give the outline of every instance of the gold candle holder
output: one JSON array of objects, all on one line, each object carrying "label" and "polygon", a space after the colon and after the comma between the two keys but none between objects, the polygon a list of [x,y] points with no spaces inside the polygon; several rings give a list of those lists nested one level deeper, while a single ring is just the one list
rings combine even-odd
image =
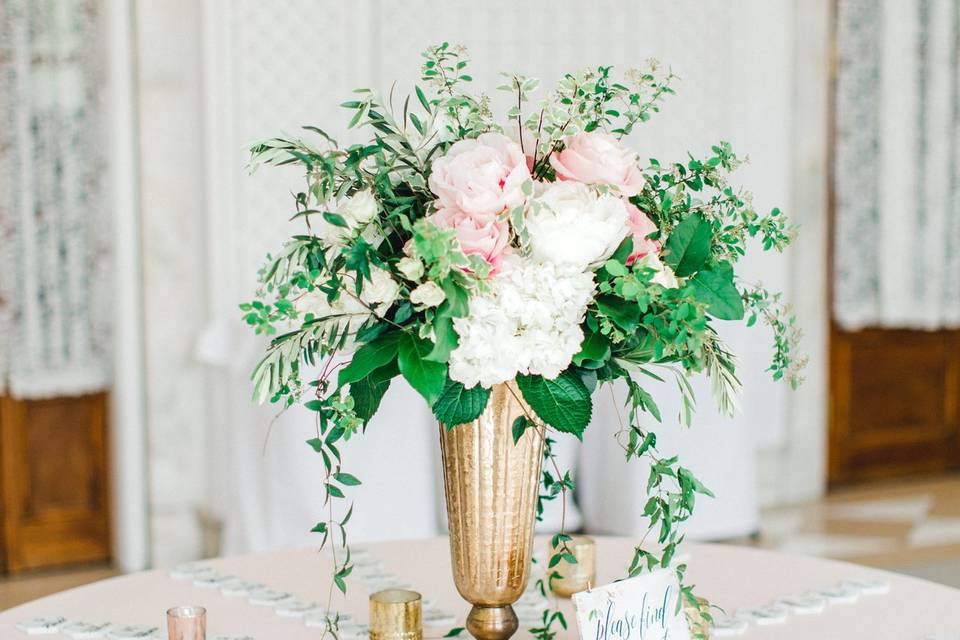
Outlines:
[{"label": "gold candle holder", "polygon": [[573,594],[587,589],[595,584],[596,562],[596,545],[594,540],[587,536],[572,536],[572,540],[566,542],[566,546],[577,560],[575,564],[561,559],[554,568],[562,577],[552,580],[551,589],[556,595],[563,597],[569,597]]},{"label": "gold candle holder", "polygon": [[414,591],[395,589],[390,589],[377,592],[372,594],[369,601],[369,632],[370,640],[422,640],[422,599],[420,594]]},{"label": "gold candle holder", "polygon": [[168,636],[169,640],[206,640],[206,609],[198,606],[180,606],[167,610],[167,616]]}]

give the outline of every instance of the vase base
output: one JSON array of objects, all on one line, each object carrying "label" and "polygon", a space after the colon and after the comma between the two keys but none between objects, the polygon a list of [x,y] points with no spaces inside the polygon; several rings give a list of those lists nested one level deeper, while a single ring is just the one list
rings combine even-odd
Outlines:
[{"label": "vase base", "polygon": [[475,606],[471,610],[466,621],[466,627],[470,634],[479,640],[506,640],[516,633],[519,626],[518,619],[511,605],[499,606]]}]

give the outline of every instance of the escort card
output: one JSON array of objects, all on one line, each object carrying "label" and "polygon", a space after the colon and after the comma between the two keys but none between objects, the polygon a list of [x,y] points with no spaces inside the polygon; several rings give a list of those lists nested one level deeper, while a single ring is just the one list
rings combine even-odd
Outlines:
[{"label": "escort card", "polygon": [[690,640],[689,630],[682,607],[678,609],[679,586],[675,573],[670,570],[661,569],[656,571],[572,595],[572,599],[576,607],[577,623],[582,640]]}]

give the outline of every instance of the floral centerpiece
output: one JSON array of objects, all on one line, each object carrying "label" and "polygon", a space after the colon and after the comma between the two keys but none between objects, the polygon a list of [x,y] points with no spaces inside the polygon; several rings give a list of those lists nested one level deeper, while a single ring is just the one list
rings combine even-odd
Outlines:
[{"label": "floral centerpiece", "polygon": [[[550,446],[563,433],[580,439],[591,420],[593,391],[620,380],[628,391],[623,423],[610,429],[627,458],[649,461],[649,501],[642,507],[657,545],[638,544],[625,569],[628,576],[658,567],[675,567],[686,603],[700,606],[672,559],[698,495],[711,493],[676,457],[660,457],[650,423],[663,419],[649,387],[672,377],[683,399],[680,423],[689,424],[694,406],[690,375],[709,375],[716,400],[724,411],[734,411],[739,386],[734,359],[716,331],[718,321],[762,321],[774,329],[772,376],[797,383],[796,332],[778,296],[739,280],[734,268],[755,237],[764,250],[782,250],[791,230],[777,208],[765,216],[754,210],[749,194],[728,185],[727,176],[741,163],[727,142],[717,143],[705,157],[670,163],[641,157],[624,140],[658,110],[676,78],[655,64],[615,80],[609,67],[565,75],[545,98],[532,103],[537,80],[509,74],[503,86],[513,105],[501,120],[494,116],[488,96],[470,91],[464,50],[444,43],[424,52],[421,86],[405,99],[361,88],[344,107],[352,112],[349,127],[369,130],[368,141],[343,147],[320,128],[304,127],[316,140],[276,138],[252,145],[252,164],[299,165],[306,171],[305,190],[296,194],[293,221],[302,227],[262,269],[258,299],[242,306],[246,322],[273,339],[253,375],[255,397],[289,406],[301,400],[316,414],[317,436],[308,442],[324,461],[326,500],[341,500],[359,480],[348,472],[342,445],[365,429],[394,378],[402,377],[425,399],[445,432],[487,437],[504,424],[513,443],[529,442],[536,463],[523,466],[543,482],[529,513],[573,489],[574,478],[556,465]],[[338,548],[332,584],[344,592],[351,565],[345,518],[337,519],[332,511],[313,529]],[[563,531],[552,537],[547,583],[557,562],[573,560]],[[559,611],[546,611],[535,635],[549,639],[565,621]],[[444,439],[444,455],[456,455],[456,442]],[[481,529],[452,535],[496,535]],[[478,602],[484,613],[499,603]],[[320,372],[304,380],[306,367]]]}]

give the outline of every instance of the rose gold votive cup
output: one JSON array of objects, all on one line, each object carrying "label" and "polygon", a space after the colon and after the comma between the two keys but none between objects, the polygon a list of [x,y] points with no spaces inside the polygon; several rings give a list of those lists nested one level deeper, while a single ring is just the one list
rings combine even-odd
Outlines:
[{"label": "rose gold votive cup", "polygon": [[206,640],[206,609],[198,606],[179,606],[167,610],[168,640]]},{"label": "rose gold votive cup", "polygon": [[567,541],[566,545],[578,562],[574,564],[562,559],[554,568],[562,576],[553,580],[551,584],[551,590],[560,597],[569,597],[575,593],[587,590],[595,583],[596,559],[596,548],[595,541],[587,536],[572,536],[572,540]]},{"label": "rose gold votive cup", "polygon": [[420,594],[414,591],[393,589],[376,592],[372,594],[369,601],[369,632],[370,640],[422,640],[422,599]]}]

